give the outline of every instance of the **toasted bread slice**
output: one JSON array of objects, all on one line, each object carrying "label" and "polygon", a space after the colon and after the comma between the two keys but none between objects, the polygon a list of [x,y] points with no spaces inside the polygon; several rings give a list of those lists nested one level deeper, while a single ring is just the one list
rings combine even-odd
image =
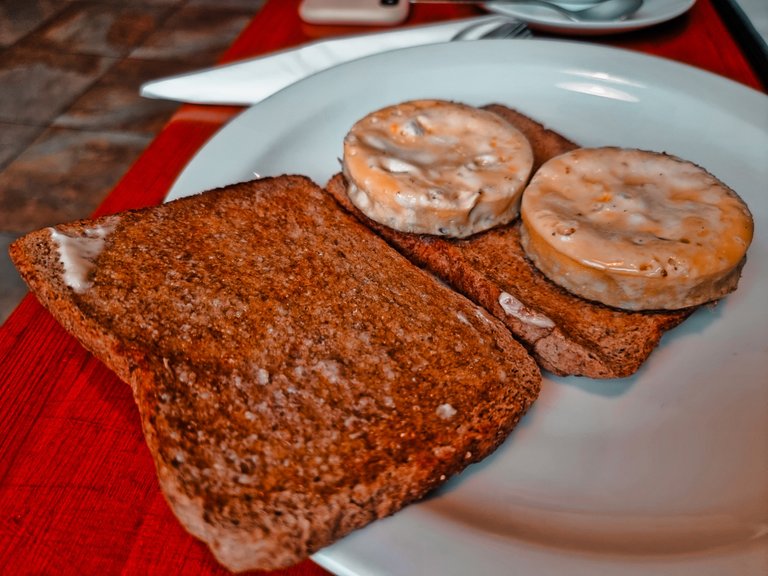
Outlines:
[{"label": "toasted bread slice", "polygon": [[[664,332],[679,324],[692,313],[693,308],[669,312],[628,312],[585,300],[571,294],[545,278],[526,257],[520,244],[519,221],[465,239],[457,240],[399,232],[370,220],[352,205],[346,194],[346,181],[339,173],[327,184],[327,189],[338,201],[415,263],[429,270],[503,321],[518,339],[525,344],[542,368],[558,375],[579,375],[597,378],[618,378],[635,373],[658,344]],[[551,157],[576,148],[576,144],[521,113],[500,105],[491,105],[486,108],[498,114],[514,125],[528,137],[534,152],[534,170]]]},{"label": "toasted bread slice", "polygon": [[[12,258],[35,293],[57,319],[132,387],[162,488],[174,512],[189,531],[209,545],[218,559],[231,570],[270,569],[290,565],[355,529],[417,500],[471,463],[486,456],[503,441],[539,393],[540,368],[497,319],[403,258],[306,178],[285,176],[240,184],[139,211],[37,231],[18,240],[11,248]],[[61,258],[67,248],[80,249],[84,274],[74,279],[75,253]]]}]

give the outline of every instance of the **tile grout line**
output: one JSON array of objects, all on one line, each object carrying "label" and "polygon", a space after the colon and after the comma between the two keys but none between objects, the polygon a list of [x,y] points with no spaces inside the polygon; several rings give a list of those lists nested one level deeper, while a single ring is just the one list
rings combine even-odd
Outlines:
[{"label": "tile grout line", "polygon": [[40,21],[37,25],[15,40],[7,46],[2,47],[2,50],[8,50],[16,46],[30,36],[36,33],[41,29],[52,22],[62,14],[72,3],[66,2],[62,2],[58,10],[47,18]]}]

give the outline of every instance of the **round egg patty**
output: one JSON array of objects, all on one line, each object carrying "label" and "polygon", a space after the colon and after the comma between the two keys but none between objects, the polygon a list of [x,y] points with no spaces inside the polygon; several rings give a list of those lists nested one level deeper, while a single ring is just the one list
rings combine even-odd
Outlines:
[{"label": "round egg patty", "polygon": [[527,138],[517,129],[494,113],[463,104],[439,100],[416,100],[395,105],[374,112],[356,122],[344,139],[343,172],[348,183],[348,195],[353,204],[371,219],[400,231],[461,238],[509,222],[518,216],[521,194],[530,177],[533,164],[533,153]]},{"label": "round egg patty", "polygon": [[680,309],[718,299],[736,288],[753,232],[753,220],[747,206],[737,194],[701,167],[667,154],[631,149],[606,147],[576,150],[551,159],[536,172],[524,194],[521,207],[521,241],[526,254],[548,278],[576,295],[612,306],[629,310]]}]

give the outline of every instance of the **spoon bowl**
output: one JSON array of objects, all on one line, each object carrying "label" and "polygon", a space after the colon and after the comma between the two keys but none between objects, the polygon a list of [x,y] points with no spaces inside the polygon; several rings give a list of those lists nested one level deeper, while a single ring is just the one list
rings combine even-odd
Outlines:
[{"label": "spoon bowl", "polygon": [[525,4],[541,6],[558,12],[570,20],[578,22],[596,22],[619,21],[624,20],[636,12],[643,5],[643,0],[603,0],[588,7],[577,9],[566,8],[561,5],[545,0],[497,0],[490,3],[505,4]]}]

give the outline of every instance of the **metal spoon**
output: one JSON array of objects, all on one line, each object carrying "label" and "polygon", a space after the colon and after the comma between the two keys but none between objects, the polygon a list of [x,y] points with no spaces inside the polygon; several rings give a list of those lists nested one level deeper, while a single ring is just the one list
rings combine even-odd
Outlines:
[{"label": "metal spoon", "polygon": [[[490,2],[478,2],[478,0],[448,0],[452,3],[476,3],[499,4],[530,4],[545,7],[556,11],[573,21],[610,21],[623,20],[635,13],[643,4],[643,0],[603,0],[595,5],[580,9],[568,9],[547,0],[494,0]],[[445,3],[447,0],[409,0],[413,3]]]},{"label": "metal spoon", "polygon": [[498,17],[490,20],[472,24],[467,27],[460,30],[451,38],[451,41],[474,39],[496,39],[519,38],[526,38],[531,37],[531,32],[524,22],[504,17]]}]

